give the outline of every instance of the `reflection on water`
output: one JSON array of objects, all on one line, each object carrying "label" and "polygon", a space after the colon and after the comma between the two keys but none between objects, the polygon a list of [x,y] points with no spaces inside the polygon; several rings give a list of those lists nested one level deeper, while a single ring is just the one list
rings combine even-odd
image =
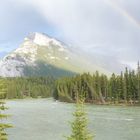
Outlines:
[{"label": "reflection on water", "polygon": [[[55,102],[51,99],[41,99],[31,100],[23,100],[7,101],[7,104],[10,108],[7,113],[14,115],[8,120],[14,125],[14,128],[8,130],[9,136],[9,140],[65,140],[65,136],[70,135],[70,126],[68,122],[72,120],[72,113],[74,110],[74,104]],[[87,105],[87,111],[89,116],[90,126],[89,124],[90,129],[95,135],[95,140],[140,140],[140,107],[133,107],[103,106],[91,105]]]}]

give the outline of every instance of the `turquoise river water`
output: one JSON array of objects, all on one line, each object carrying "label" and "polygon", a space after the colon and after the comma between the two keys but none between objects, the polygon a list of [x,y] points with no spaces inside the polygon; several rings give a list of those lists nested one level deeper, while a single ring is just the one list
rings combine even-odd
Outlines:
[{"label": "turquoise river water", "polygon": [[[7,101],[7,105],[10,109],[6,112],[12,115],[7,121],[14,125],[14,127],[7,130],[9,135],[9,140],[63,140],[67,139],[63,136],[69,136],[71,128],[70,127],[69,121],[72,121],[73,118],[72,113],[75,109],[75,105],[73,104],[58,102],[53,101],[53,99],[27,99],[25,100],[11,100]],[[94,140],[140,140],[140,107],[115,106],[90,105],[86,105],[86,109],[88,114],[89,122],[89,128],[95,136]]]}]

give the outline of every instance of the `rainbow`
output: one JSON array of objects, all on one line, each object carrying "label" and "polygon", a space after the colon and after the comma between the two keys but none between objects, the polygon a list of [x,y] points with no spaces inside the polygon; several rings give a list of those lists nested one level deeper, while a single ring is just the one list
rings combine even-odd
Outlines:
[{"label": "rainbow", "polygon": [[129,13],[124,9],[123,9],[113,0],[106,0],[106,4],[107,2],[111,7],[117,11],[130,22],[134,25],[138,27],[139,29],[140,27],[140,23]]}]

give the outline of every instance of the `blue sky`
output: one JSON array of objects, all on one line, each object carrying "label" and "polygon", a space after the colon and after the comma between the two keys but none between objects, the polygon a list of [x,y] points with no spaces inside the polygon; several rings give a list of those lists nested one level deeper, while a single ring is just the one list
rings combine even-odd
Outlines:
[{"label": "blue sky", "polygon": [[4,55],[4,52],[8,52],[18,47],[23,40],[25,36],[26,36],[31,32],[36,32],[34,31],[40,32],[44,32],[49,34],[53,36],[57,36],[58,33],[57,28],[52,26],[36,9],[31,6],[20,4],[15,1],[10,0],[6,0],[0,3],[0,15],[1,19],[0,26],[0,54]]},{"label": "blue sky", "polygon": [[0,2],[0,16],[1,20],[0,25],[0,54],[2,57],[5,53],[17,48],[26,36],[31,32],[42,32],[59,39],[68,44],[71,44],[77,47],[77,50],[81,49],[94,55],[103,55],[107,57],[112,57],[112,60],[116,59],[122,63],[126,63],[132,65],[139,59],[140,45],[140,13],[140,2],[137,0],[73,0],[68,1],[64,0],[13,0],[5,0]]}]

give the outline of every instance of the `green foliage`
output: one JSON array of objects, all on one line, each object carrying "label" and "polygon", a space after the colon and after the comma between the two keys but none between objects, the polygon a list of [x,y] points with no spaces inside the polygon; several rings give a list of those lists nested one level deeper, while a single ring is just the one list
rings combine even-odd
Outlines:
[{"label": "green foliage", "polygon": [[8,140],[7,135],[5,131],[5,129],[9,128],[10,126],[11,128],[11,125],[3,123],[2,124],[2,120],[8,117],[10,115],[4,114],[2,113],[7,109],[9,108],[5,107],[5,102],[2,100],[4,100],[6,96],[7,88],[6,80],[4,79],[0,79],[0,121],[1,119],[0,126],[0,140]]},{"label": "green foliage", "polygon": [[113,73],[111,77],[107,77],[107,76],[103,74],[99,74],[99,72],[98,71],[92,75],[88,73],[84,73],[84,74],[71,77],[67,77],[59,79],[56,81],[54,93],[53,94],[55,99],[59,99],[60,101],[64,101],[75,102],[76,100],[76,92],[82,94],[84,90],[85,94],[84,96],[86,102],[105,104],[116,104],[121,103],[132,104],[136,104],[140,103],[140,72],[139,63],[138,65],[138,70],[136,71],[133,70],[131,71],[126,68],[124,74],[122,71],[120,75],[117,75]]},{"label": "green foliage", "polygon": [[[64,77],[56,80],[52,77],[51,76],[45,77],[25,77],[7,78],[8,86],[6,93],[2,95],[4,99],[5,97],[10,99],[15,98],[21,99],[24,98],[29,97],[36,98],[40,97],[44,98],[53,96],[56,100],[64,101],[69,102],[75,102],[76,100],[76,92],[80,93],[79,96],[82,95],[83,91],[84,91],[85,102],[95,103],[102,104],[116,104],[121,103],[132,104],[136,104],[140,103],[140,67],[138,62],[138,67],[137,71],[125,69],[126,70],[119,75],[117,75],[113,73],[111,77],[107,77],[106,75],[102,74],[101,74],[97,71],[93,74],[85,73],[80,75],[76,75],[71,77]],[[0,91],[3,92],[5,91]]]},{"label": "green foliage", "polygon": [[6,97],[10,99],[15,98],[21,99],[26,97],[30,97],[35,98],[40,97],[44,98],[52,96],[52,92],[54,85],[54,78],[52,77],[23,77],[25,78],[21,77],[16,77],[18,78],[7,78],[8,85]]},{"label": "green foliage", "polygon": [[84,101],[83,99],[79,99],[77,102],[76,106],[76,110],[73,114],[74,118],[75,118],[73,122],[71,124],[72,133],[69,138],[68,136],[67,139],[68,140],[93,140],[93,136],[91,134],[88,130],[88,125],[87,127],[88,121],[88,120],[86,116],[86,113],[84,107]]}]

